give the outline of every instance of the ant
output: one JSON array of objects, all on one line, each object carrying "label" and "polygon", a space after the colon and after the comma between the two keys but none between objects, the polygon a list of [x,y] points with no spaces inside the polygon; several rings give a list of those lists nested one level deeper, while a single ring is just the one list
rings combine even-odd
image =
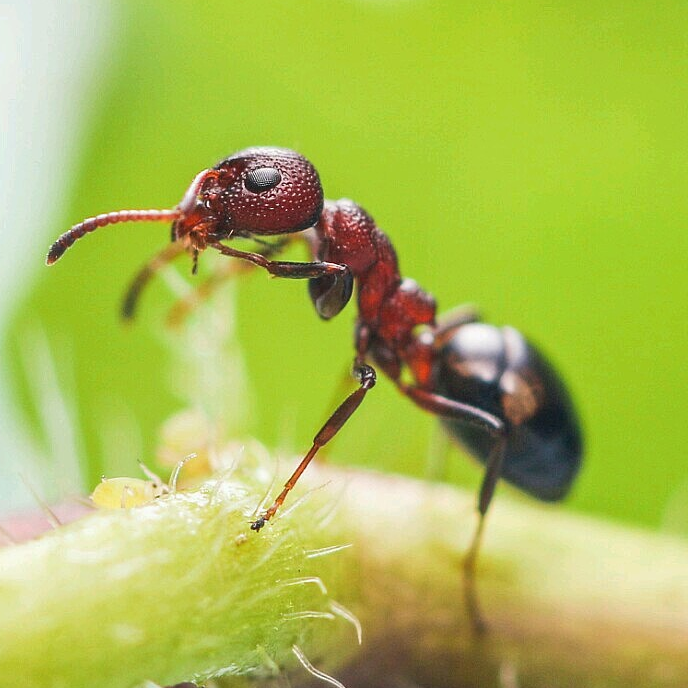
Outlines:
[{"label": "ant", "polygon": [[[401,277],[396,253],[390,241],[364,209],[351,200],[325,201],[318,173],[308,160],[291,149],[255,147],[242,150],[198,174],[176,208],[164,210],[126,210],[91,217],[72,227],[51,246],[46,263],[53,264],[78,239],[102,226],[130,221],[172,222],[172,243],[143,266],[124,299],[123,316],[132,317],[142,287],[160,267],[185,251],[191,254],[195,273],[199,253],[209,248],[261,268],[278,277],[308,280],[308,293],[318,315],[328,321],[348,304],[356,284],[358,312],[356,323],[353,374],[359,385],[336,409],[315,436],[312,445],[269,508],[250,525],[257,532],[274,516],[318,450],[333,438],[376,384],[374,364],[417,406],[440,417],[448,433],[486,466],[477,501],[478,523],[464,561],[465,592],[469,613],[478,631],[483,627],[472,583],[486,515],[500,477],[543,502],[561,500],[568,491],[581,463],[582,441],[579,423],[567,390],[548,360],[516,329],[483,323],[474,309],[463,306],[437,320],[435,299],[410,279]],[[271,259],[296,237],[305,240],[314,259],[310,262],[290,262]],[[254,239],[259,245],[255,251],[241,251],[222,242],[236,238]],[[281,236],[279,243],[268,244],[263,237]]]}]

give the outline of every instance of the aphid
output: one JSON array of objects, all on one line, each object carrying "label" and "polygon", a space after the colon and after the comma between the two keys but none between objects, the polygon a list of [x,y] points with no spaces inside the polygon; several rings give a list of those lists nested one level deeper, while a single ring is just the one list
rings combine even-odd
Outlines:
[{"label": "aphid", "polygon": [[136,507],[150,502],[161,495],[150,481],[144,480],[139,478],[123,477],[107,478],[103,477],[102,481],[96,486],[90,497],[93,504],[99,508],[108,509],[127,509]]},{"label": "aphid", "polygon": [[137,507],[150,502],[159,497],[169,492],[168,487],[162,479],[142,464],[139,465],[148,479],[146,480],[140,478],[124,477],[107,478],[103,476],[100,482],[93,491],[90,498],[96,507],[106,509],[127,509]]},{"label": "aphid", "polygon": [[[195,268],[199,253],[208,248],[267,270],[273,276],[308,280],[309,297],[322,320],[333,318],[347,305],[356,284],[358,313],[356,322],[353,373],[360,386],[342,402],[315,436],[312,445],[272,504],[250,526],[257,532],[274,516],[318,450],[333,438],[377,382],[373,363],[418,407],[441,417],[448,433],[486,466],[478,498],[479,521],[464,564],[467,596],[474,622],[480,621],[471,586],[485,517],[500,477],[542,501],[558,501],[566,495],[580,467],[582,448],[581,430],[571,400],[557,373],[544,356],[515,329],[482,323],[473,308],[460,308],[437,320],[435,299],[410,279],[402,278],[393,246],[368,213],[352,200],[325,201],[317,171],[307,159],[290,149],[256,147],[241,151],[198,174],[179,204],[171,210],[121,211],[87,219],[59,238],[48,252],[48,264],[54,263],[75,240],[99,227],[123,221],[172,221],[172,243],[142,268],[126,295],[123,315],[132,316],[140,290],[159,267],[185,251],[191,254]],[[305,241],[314,259],[310,262],[275,261],[271,257],[296,237]],[[224,243],[238,237],[256,240],[259,246],[254,252],[239,250]],[[265,237],[282,236],[280,243],[264,245]]]},{"label": "aphid", "polygon": [[96,507],[107,509],[127,509],[137,507],[148,503],[164,495],[175,493],[180,472],[186,463],[195,458],[196,454],[190,454],[177,463],[171,475],[169,484],[165,483],[160,477],[140,462],[139,466],[148,479],[125,477],[106,478],[104,475],[92,493],[90,499]]}]

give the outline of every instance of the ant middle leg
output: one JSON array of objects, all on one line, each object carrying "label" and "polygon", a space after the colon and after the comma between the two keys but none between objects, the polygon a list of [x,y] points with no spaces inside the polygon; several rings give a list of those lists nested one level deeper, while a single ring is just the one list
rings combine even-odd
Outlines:
[{"label": "ant middle leg", "polygon": [[[352,378],[352,374],[351,367],[349,366],[341,370],[341,376],[337,382],[336,386],[333,391],[328,397],[327,410],[333,407],[338,403],[341,398],[346,396],[351,393],[356,383]],[[319,454],[319,462],[327,461],[327,457],[330,448],[323,447]],[[327,411],[327,419],[331,412]]]},{"label": "ant middle leg", "polygon": [[350,394],[335,410],[316,435],[309,450],[285,484],[283,489],[271,506],[258,518],[251,525],[252,530],[259,531],[274,515],[282,504],[320,448],[330,441],[353,414],[359,406],[368,392],[376,384],[376,374],[374,369],[366,364],[357,364],[354,372],[359,381],[359,388]]}]

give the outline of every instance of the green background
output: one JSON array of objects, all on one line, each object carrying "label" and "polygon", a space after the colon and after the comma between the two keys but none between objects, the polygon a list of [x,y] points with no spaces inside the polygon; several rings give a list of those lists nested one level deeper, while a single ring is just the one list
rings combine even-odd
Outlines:
[{"label": "green background", "polygon": [[[260,2],[136,0],[119,3],[102,66],[84,102],[83,152],[64,213],[45,220],[45,246],[81,217],[122,208],[170,207],[178,202],[194,174],[241,147],[270,144],[297,148],[318,166],[328,198],[352,197],[370,212],[395,243],[403,272],[435,295],[442,311],[468,301],[479,304],[489,321],[513,324],[541,344],[556,362],[578,402],[587,437],[586,464],[569,503],[574,508],[642,524],[688,532],[688,515],[679,508],[688,492],[687,432],[687,199],[688,7],[685,2],[551,2],[359,1]],[[120,225],[82,240],[55,268],[44,269],[41,255],[21,257],[36,277],[29,295],[18,307],[7,347],[19,397],[29,417],[36,416],[17,361],[24,334],[38,318],[59,355],[63,377],[71,377],[91,483],[101,474],[132,473],[136,455],[103,456],[103,426],[126,407],[137,417],[148,461],[160,422],[184,405],[169,383],[169,338],[160,325],[173,297],[159,282],[145,294],[137,325],[122,328],[116,314],[123,287],[141,263],[168,240],[168,229],[159,225]],[[352,355],[352,306],[330,324],[317,320],[302,283],[254,277],[240,282],[236,323],[251,382],[246,429],[270,446],[286,442],[293,451],[305,450],[328,409]],[[329,455],[334,461],[425,474],[436,421],[404,401],[384,379],[337,439]],[[471,462],[450,457],[450,479],[477,485],[480,473]]]}]

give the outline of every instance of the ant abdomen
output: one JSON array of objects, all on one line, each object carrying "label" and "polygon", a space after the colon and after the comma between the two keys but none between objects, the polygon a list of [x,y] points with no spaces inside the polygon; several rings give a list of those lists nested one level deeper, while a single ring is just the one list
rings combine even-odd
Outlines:
[{"label": "ant abdomen", "polygon": [[[522,490],[543,501],[555,501],[563,498],[569,490],[581,463],[582,441],[579,423],[568,392],[555,370],[542,354],[515,329],[475,322],[461,325],[443,335],[434,370],[436,391],[448,398],[478,407],[504,421],[505,444],[500,476]],[[451,435],[471,454],[483,463],[487,462],[496,440],[483,429],[456,419],[442,419]]]}]

